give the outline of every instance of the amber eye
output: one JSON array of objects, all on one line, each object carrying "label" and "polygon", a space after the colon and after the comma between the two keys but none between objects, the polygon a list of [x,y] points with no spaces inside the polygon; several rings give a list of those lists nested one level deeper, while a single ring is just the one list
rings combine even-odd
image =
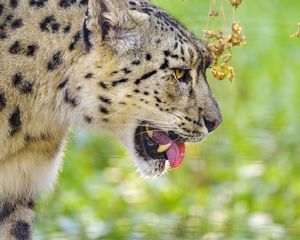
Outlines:
[{"label": "amber eye", "polygon": [[186,82],[190,79],[189,70],[183,69],[175,69],[174,71],[174,75],[177,80],[181,82]]}]

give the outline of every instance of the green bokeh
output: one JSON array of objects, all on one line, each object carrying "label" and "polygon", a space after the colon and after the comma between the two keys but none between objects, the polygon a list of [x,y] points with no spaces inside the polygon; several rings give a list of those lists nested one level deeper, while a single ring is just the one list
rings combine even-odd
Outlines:
[{"label": "green bokeh", "polygon": [[[39,200],[35,235],[35,239],[207,239],[300,239],[300,146],[300,39],[290,39],[289,35],[296,31],[296,24],[300,19],[300,0],[275,0],[269,1],[245,0],[236,13],[236,17],[242,24],[247,40],[247,45],[233,50],[233,63],[236,73],[236,79],[232,84],[226,81],[219,82],[209,77],[211,86],[221,106],[224,119],[222,126],[202,144],[189,145],[187,158],[181,168],[157,179],[143,179],[136,173],[133,162],[123,147],[111,136],[90,134],[84,131],[75,131],[71,136],[65,156],[64,168],[59,177],[59,183],[54,193]],[[199,37],[206,26],[210,0],[187,0],[152,1],[166,9],[180,20]],[[230,26],[232,13],[227,0],[225,0],[226,18],[226,26]]]}]

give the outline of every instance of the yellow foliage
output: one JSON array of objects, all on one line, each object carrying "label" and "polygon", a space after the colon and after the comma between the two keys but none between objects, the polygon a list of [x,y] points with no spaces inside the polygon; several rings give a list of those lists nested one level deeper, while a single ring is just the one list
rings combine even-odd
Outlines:
[{"label": "yellow foliage", "polygon": [[[210,30],[204,30],[204,40],[207,46],[211,53],[212,57],[212,62],[211,66],[212,68],[211,72],[214,77],[219,80],[229,79],[231,82],[235,76],[233,67],[228,64],[232,58],[232,53],[231,51],[233,47],[238,46],[245,44],[245,38],[243,34],[242,28],[238,22],[233,21],[231,27],[231,32],[226,36],[221,30],[216,31],[212,29]],[[220,14],[215,10],[213,8],[216,2],[212,0],[210,12],[208,17],[213,17],[217,18]],[[231,5],[235,10],[242,2],[242,0],[230,0]],[[222,5],[220,6],[223,19],[225,19],[224,10],[224,6]]]},{"label": "yellow foliage", "polygon": [[230,60],[232,59],[232,55],[231,51],[232,47],[236,46],[240,46],[245,44],[245,38],[242,31],[242,28],[238,22],[233,22],[230,34],[228,36],[224,36],[223,32],[221,31],[216,32],[212,30],[204,30],[204,39],[211,53],[212,57],[212,74],[215,78],[219,80],[223,80],[227,77],[231,82],[234,78],[234,71],[233,67],[229,65]]}]

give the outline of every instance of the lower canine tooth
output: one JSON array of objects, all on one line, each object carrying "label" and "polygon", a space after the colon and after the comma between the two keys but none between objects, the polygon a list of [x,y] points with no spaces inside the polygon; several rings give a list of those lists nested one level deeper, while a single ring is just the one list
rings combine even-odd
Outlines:
[{"label": "lower canine tooth", "polygon": [[159,146],[157,150],[157,152],[162,153],[166,151],[171,147],[171,143],[164,145],[159,145]]},{"label": "lower canine tooth", "polygon": [[147,126],[146,131],[149,138],[153,139],[153,136],[154,134],[152,130],[150,130]]}]

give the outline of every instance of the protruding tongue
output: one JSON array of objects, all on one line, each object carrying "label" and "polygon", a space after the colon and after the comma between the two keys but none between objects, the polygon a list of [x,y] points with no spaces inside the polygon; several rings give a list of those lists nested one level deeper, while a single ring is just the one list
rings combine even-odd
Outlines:
[{"label": "protruding tongue", "polygon": [[174,169],[179,167],[182,163],[184,159],[185,155],[185,143],[180,141],[175,141],[170,138],[165,132],[161,131],[154,131],[153,138],[154,141],[160,145],[165,145],[171,143],[171,144],[170,148],[166,151],[166,154],[168,158],[171,168],[173,168]]}]

